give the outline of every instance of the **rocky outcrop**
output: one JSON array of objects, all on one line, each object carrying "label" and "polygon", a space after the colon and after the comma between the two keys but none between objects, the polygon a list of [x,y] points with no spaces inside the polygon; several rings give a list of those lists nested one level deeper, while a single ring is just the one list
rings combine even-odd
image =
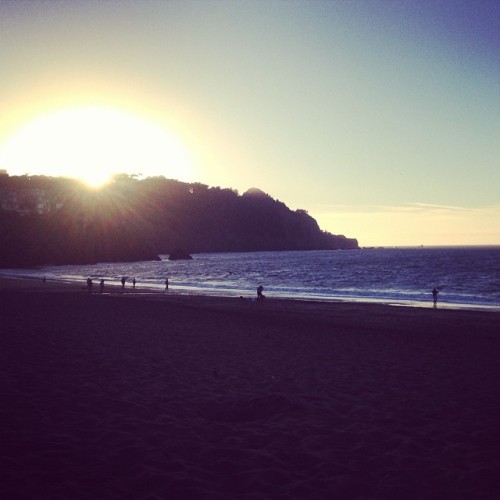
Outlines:
[{"label": "rocky outcrop", "polygon": [[176,249],[169,255],[168,260],[192,260],[193,257],[188,253],[184,250],[180,249]]}]

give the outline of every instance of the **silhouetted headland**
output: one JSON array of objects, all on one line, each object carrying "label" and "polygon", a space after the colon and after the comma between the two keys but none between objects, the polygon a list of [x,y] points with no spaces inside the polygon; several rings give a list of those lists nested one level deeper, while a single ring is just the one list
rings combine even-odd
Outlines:
[{"label": "silhouetted headland", "polygon": [[159,177],[137,180],[134,176],[118,175],[111,184],[99,190],[90,190],[80,182],[72,179],[37,176],[2,176],[0,180],[0,232],[2,239],[0,250],[0,267],[24,267],[46,264],[84,264],[102,262],[157,260],[159,254],[169,254],[179,247],[190,253],[216,252],[358,249],[358,240],[320,230],[317,221],[304,210],[292,210],[259,189],[252,188],[240,196],[235,190],[209,186],[199,183],[186,183]]}]

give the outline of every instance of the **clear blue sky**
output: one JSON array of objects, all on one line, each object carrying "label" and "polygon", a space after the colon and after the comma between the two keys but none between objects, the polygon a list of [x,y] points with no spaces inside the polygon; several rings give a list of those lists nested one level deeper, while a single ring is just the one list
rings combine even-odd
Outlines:
[{"label": "clear blue sky", "polygon": [[234,188],[242,192],[255,185],[294,208],[307,209],[327,231],[357,238],[361,245],[500,244],[500,2],[496,1],[129,1],[4,1],[0,2],[0,55],[2,78],[0,82],[0,166],[12,174],[31,173],[60,174],[83,177],[93,168],[135,172]]}]

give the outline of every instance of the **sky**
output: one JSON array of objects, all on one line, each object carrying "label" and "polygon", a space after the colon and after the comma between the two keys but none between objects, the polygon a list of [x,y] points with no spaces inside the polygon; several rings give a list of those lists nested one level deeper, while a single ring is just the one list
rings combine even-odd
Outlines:
[{"label": "sky", "polygon": [[500,4],[497,0],[413,1],[396,0],[308,1],[224,1],[72,0],[46,1],[0,0],[0,167],[12,175],[35,174],[72,176],[97,183],[118,172],[154,175],[234,189],[241,193],[256,186],[294,209],[306,209],[325,231],[358,239],[360,246],[378,246],[500,244]]}]

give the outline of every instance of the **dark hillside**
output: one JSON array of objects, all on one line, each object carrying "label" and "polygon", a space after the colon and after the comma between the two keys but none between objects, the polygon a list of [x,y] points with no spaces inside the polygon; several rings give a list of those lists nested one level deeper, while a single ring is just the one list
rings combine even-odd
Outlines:
[{"label": "dark hillside", "polygon": [[[121,174],[107,187],[99,191],[90,191],[75,180],[43,177],[3,177],[0,181],[0,193],[2,204],[0,212],[0,229],[2,236],[0,250],[0,267],[21,267],[43,264],[146,260],[155,259],[159,255],[181,247],[191,253],[204,252],[333,249],[358,249],[357,241],[322,231],[315,220],[302,210],[292,211],[283,203],[254,188],[241,195],[230,189],[214,188],[198,183],[187,183],[161,178],[138,180]],[[18,198],[22,195],[25,199],[22,208]]]}]

